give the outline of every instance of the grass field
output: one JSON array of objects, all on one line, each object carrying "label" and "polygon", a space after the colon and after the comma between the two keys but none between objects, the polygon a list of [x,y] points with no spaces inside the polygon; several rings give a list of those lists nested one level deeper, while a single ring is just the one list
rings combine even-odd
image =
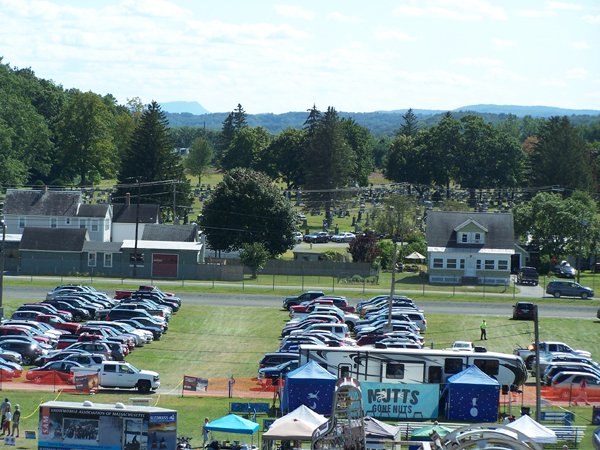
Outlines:
[{"label": "grass field", "polygon": [[[201,443],[201,424],[203,417],[216,418],[227,414],[230,399],[205,397],[180,397],[180,383],[184,374],[210,378],[225,378],[232,375],[237,378],[256,377],[258,359],[266,352],[276,350],[281,328],[288,317],[287,312],[276,308],[200,306],[185,305],[185,293],[199,290],[198,286],[168,286],[184,298],[184,307],[172,320],[169,333],[160,341],[133,352],[127,360],[139,367],[158,371],[161,375],[162,393],[150,396],[152,405],[179,410],[178,435],[191,435],[196,446]],[[597,338],[599,322],[592,317],[588,320],[546,319],[540,320],[540,335],[542,339],[553,339],[567,342],[574,347],[589,350],[596,359],[600,359],[600,342]],[[10,398],[13,404],[19,403],[23,412],[22,430],[37,430],[37,405],[41,402],[56,399],[70,401],[92,400],[99,403],[128,402],[129,397],[138,397],[137,392],[125,392],[121,394],[98,394],[94,396],[34,391],[5,391],[0,394]],[[481,317],[456,314],[452,315],[427,314],[428,326],[425,345],[443,349],[455,340],[478,340]],[[506,317],[488,317],[488,340],[485,344],[489,350],[511,352],[516,345],[527,345],[533,338],[533,322],[513,321]],[[578,414],[577,423],[588,425],[591,418],[591,408],[580,407],[572,409]],[[10,314],[23,300],[11,298],[5,300],[6,314]],[[121,286],[113,283],[93,284],[109,292]],[[495,302],[514,302],[510,297],[489,297]],[[35,442],[30,441],[26,445],[21,438],[19,448],[35,448]],[[582,301],[563,299],[559,302],[576,305]],[[483,296],[464,296],[472,301],[483,301]],[[411,295],[418,302],[419,298],[432,299],[433,294],[427,292],[426,297]],[[268,292],[276,294],[289,292],[280,289]],[[7,283],[18,283],[10,278]],[[213,288],[201,287],[209,292]],[[588,438],[593,427],[588,428]],[[230,439],[240,439],[235,434]],[[440,302],[443,296],[435,296]],[[463,297],[451,297],[454,301]],[[48,281],[48,289],[53,285]],[[554,303],[558,300],[547,299]]]}]

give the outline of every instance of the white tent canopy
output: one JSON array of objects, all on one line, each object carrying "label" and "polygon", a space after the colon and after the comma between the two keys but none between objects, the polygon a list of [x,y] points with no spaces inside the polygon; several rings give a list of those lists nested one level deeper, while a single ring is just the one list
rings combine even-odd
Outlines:
[{"label": "white tent canopy", "polygon": [[515,429],[519,431],[527,436],[537,443],[557,443],[557,438],[555,432],[539,423],[527,415],[523,415],[518,419],[506,425],[507,427]]},{"label": "white tent canopy", "polygon": [[292,419],[287,421],[278,423],[279,424],[273,423],[265,433],[263,433],[263,440],[311,440],[313,432],[318,426],[301,419]]},{"label": "white tent canopy", "polygon": [[304,405],[300,405],[300,406],[281,418],[279,418],[272,423],[270,429],[274,426],[283,423],[296,419],[300,419],[310,424],[314,424],[315,428],[327,421],[326,417],[316,412]]},{"label": "white tent canopy", "polygon": [[405,257],[405,259],[414,260],[424,260],[427,258],[418,252],[415,251]]}]

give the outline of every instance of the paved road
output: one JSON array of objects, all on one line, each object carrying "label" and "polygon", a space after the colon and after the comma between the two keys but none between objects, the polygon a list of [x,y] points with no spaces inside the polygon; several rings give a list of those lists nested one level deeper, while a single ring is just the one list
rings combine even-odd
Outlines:
[{"label": "paved road", "polygon": [[[497,302],[491,299],[481,298],[481,302],[436,301],[418,300],[418,305],[428,313],[481,315],[492,316],[512,316],[512,302],[508,303]],[[258,295],[242,293],[238,294],[226,294],[202,292],[200,287],[199,292],[194,294],[186,293],[183,297],[184,303],[199,305],[247,306],[271,308],[281,307],[281,296]],[[570,318],[595,320],[598,306],[592,305],[581,299],[562,299],[560,304],[545,303],[539,305],[539,311],[540,317],[555,318]],[[47,289],[43,288],[26,286],[4,286],[4,298],[16,298],[35,301],[44,300]],[[176,292],[176,287],[172,288]]]}]

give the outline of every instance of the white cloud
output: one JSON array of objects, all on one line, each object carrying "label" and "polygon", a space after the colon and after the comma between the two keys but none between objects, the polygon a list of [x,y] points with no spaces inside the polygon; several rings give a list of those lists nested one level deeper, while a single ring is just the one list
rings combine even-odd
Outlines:
[{"label": "white cloud", "polygon": [[329,13],[328,18],[335,22],[351,24],[354,23],[360,23],[361,19],[358,17],[347,15],[337,11],[336,11]]},{"label": "white cloud", "polygon": [[548,1],[548,7],[552,9],[560,10],[579,11],[583,9],[581,5],[579,4],[572,3],[568,2],[550,1],[549,3]]},{"label": "white cloud", "polygon": [[571,69],[566,72],[567,77],[573,79],[584,79],[588,77],[589,73],[590,72],[586,69],[581,67],[577,67]]},{"label": "white cloud", "polygon": [[579,41],[577,42],[573,42],[572,46],[576,49],[580,49],[584,50],[589,49],[592,47],[585,41]]},{"label": "white cloud", "polygon": [[502,62],[499,60],[490,58],[480,57],[463,57],[461,58],[457,58],[452,62],[462,65],[469,66],[482,67],[501,66]]},{"label": "white cloud", "polygon": [[478,21],[486,19],[499,20],[507,20],[507,14],[504,9],[484,0],[427,0],[417,3],[402,5],[394,10],[395,15],[433,18],[449,20],[464,21]]},{"label": "white cloud", "polygon": [[502,49],[512,48],[516,46],[516,42],[511,40],[504,39],[498,38],[492,38],[492,44],[493,44],[495,48]]},{"label": "white cloud", "polygon": [[536,9],[538,10],[530,9],[525,10],[521,10],[514,12],[517,16],[529,18],[545,18],[558,16],[558,13],[556,11],[545,9]]},{"label": "white cloud", "polygon": [[376,38],[380,40],[393,41],[410,42],[415,41],[415,38],[401,31],[389,30],[385,31],[384,30],[380,31],[376,31],[374,34]]},{"label": "white cloud", "polygon": [[587,15],[583,16],[583,20],[589,23],[596,24],[600,23],[600,14],[598,15]]},{"label": "white cloud", "polygon": [[297,19],[305,20],[309,21],[314,19],[315,15],[312,11],[306,9],[300,6],[294,5],[280,5],[274,5],[275,12],[279,15],[283,17]]}]

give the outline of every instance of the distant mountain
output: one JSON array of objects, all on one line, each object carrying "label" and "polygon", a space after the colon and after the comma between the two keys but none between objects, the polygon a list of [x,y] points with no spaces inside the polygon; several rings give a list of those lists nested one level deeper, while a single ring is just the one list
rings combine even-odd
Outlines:
[{"label": "distant mountain", "polygon": [[600,110],[589,110],[571,109],[546,106],[529,106],[507,105],[480,104],[476,105],[465,106],[455,109],[456,112],[474,112],[490,114],[511,114],[520,117],[528,116],[545,118],[553,116],[591,115],[600,115]]},{"label": "distant mountain", "polygon": [[205,109],[202,105],[197,102],[193,101],[174,101],[172,102],[165,102],[160,104],[163,111],[170,113],[187,113],[197,115],[207,114],[210,112]]},{"label": "distant mountain", "polygon": [[[488,105],[472,105],[458,108],[452,111],[452,115],[457,119],[469,114],[474,114],[480,116],[489,123],[496,123],[506,120],[506,116],[510,114],[520,117],[528,115],[534,117],[544,118],[552,116],[569,116],[573,124],[577,124],[593,122],[600,120],[600,110],[574,110],[554,107],[534,106]],[[361,125],[367,128],[376,136],[393,135],[403,122],[402,116],[408,109],[368,112],[346,112],[338,111],[340,118],[351,118]],[[260,126],[265,128],[269,133],[276,134],[287,128],[302,128],[307,116],[307,112],[288,112],[281,114],[266,113],[258,114],[248,114],[247,119],[248,125],[252,127]],[[216,113],[193,114],[188,112],[178,113],[173,112],[163,107],[167,114],[167,118],[171,127],[202,127],[207,129],[220,130],[228,113],[224,112]],[[426,128],[435,125],[447,110],[413,109],[420,127]],[[189,102],[199,106],[196,102]]]}]

